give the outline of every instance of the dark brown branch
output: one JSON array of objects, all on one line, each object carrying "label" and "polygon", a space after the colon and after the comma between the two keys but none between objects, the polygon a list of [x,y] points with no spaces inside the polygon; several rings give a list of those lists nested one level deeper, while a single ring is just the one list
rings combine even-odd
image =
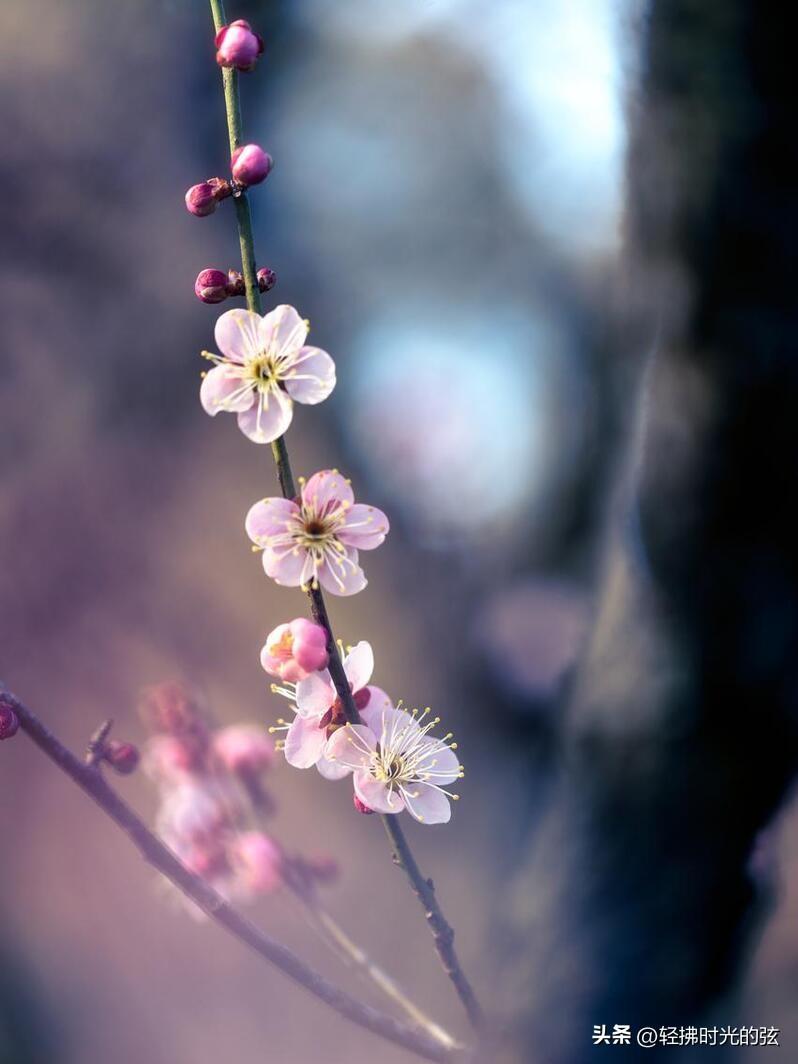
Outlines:
[{"label": "dark brown branch", "polygon": [[437,1062],[466,1062],[469,1058],[461,1052],[448,1050],[426,1035],[361,1002],[319,974],[292,952],[259,929],[200,878],[189,871],[109,785],[98,768],[81,763],[23,703],[0,684],[0,699],[14,710],[22,728],[39,748],[97,804],[131,840],[144,859],[196,904],[212,920],[276,967],[286,976],[351,1022],[427,1060]]},{"label": "dark brown branch", "polygon": [[454,948],[454,931],[445,918],[438,904],[432,879],[425,878],[421,872],[395,815],[384,815],[382,819],[393,849],[395,863],[404,870],[419,901],[424,909],[437,951],[444,969],[451,980],[465,1008],[470,1021],[475,1028],[480,1029],[483,1019],[481,1010],[472,988],[461,967]]},{"label": "dark brown branch", "polygon": [[[396,862],[405,870],[413,889],[424,907],[439,955],[472,1023],[476,1026],[481,1016],[472,988],[462,970],[452,945],[453,931],[446,921],[431,887],[418,868],[402,829],[395,817],[383,818],[394,848]],[[353,724],[360,723],[360,718],[335,639],[322,591],[318,586],[308,589],[312,616],[326,631],[330,675],[348,721]],[[242,270],[246,286],[247,306],[251,312],[260,314],[262,307],[256,277],[256,261],[250,210],[246,194],[236,196],[236,215],[242,259]],[[229,141],[231,152],[242,143],[242,126],[237,71],[225,67],[222,72]],[[281,436],[271,445],[282,496],[292,500],[296,495],[296,487],[285,438]],[[214,26],[216,32],[228,22],[223,0],[209,0]]]}]

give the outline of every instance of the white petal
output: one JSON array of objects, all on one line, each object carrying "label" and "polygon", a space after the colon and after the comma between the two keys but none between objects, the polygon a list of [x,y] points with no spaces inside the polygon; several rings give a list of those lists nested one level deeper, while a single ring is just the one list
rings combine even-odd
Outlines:
[{"label": "white petal", "polygon": [[374,657],[371,645],[366,641],[361,641],[349,652],[343,662],[344,671],[353,691],[358,691],[368,684],[374,670]]},{"label": "white petal", "polygon": [[399,813],[405,808],[405,804],[401,796],[397,791],[389,789],[386,783],[377,780],[366,770],[354,772],[354,788],[357,795],[364,804],[374,811],[380,813]]},{"label": "white petal", "polygon": [[333,704],[335,700],[335,691],[329,673],[326,669],[320,672],[313,673],[298,682],[296,689],[296,703],[298,712],[304,717],[313,717],[320,718]]},{"label": "white petal", "polygon": [[293,403],[289,396],[276,387],[269,391],[258,395],[254,404],[238,414],[238,425],[242,432],[252,441],[261,444],[272,442],[285,433],[291,422],[293,414]]},{"label": "white petal", "polygon": [[313,347],[303,347],[288,367],[281,372],[282,379],[289,395],[296,401],[306,404],[315,405],[326,399],[335,387],[336,381],[335,365],[331,357],[323,350]]},{"label": "white petal", "polygon": [[419,783],[409,785],[402,789],[406,808],[416,820],[425,824],[434,824],[447,823],[451,817],[450,801],[444,793],[426,784]]},{"label": "white petal", "polygon": [[201,403],[205,411],[213,417],[220,412],[237,412],[245,410],[252,406],[255,400],[252,387],[247,388],[242,381],[240,372],[235,366],[228,364],[218,364],[206,373],[202,381],[200,392]]},{"label": "white petal", "polygon": [[306,323],[294,308],[288,305],[280,305],[260,320],[259,339],[260,348],[279,358],[291,358],[298,353],[304,344],[307,336],[308,328]]},{"label": "white petal", "polygon": [[376,747],[376,739],[370,729],[364,726],[348,724],[336,730],[328,741],[324,751],[325,757],[349,768],[363,768],[371,763],[373,751]]},{"label": "white petal", "polygon": [[325,778],[329,780],[340,780],[349,774],[353,769],[340,763],[331,761],[322,755],[317,762],[316,766],[320,774]]},{"label": "white petal", "polygon": [[243,363],[257,356],[261,349],[260,335],[261,319],[259,315],[242,308],[236,308],[225,312],[218,318],[215,327],[215,341],[220,351],[228,358],[239,363]]}]

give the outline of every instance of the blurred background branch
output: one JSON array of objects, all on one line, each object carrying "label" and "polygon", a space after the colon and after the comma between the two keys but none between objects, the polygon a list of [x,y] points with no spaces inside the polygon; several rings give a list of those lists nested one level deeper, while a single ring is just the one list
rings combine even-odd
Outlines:
[{"label": "blurred background branch", "polygon": [[642,97],[635,100],[629,166],[629,243],[626,266],[628,334],[650,352],[628,441],[630,452],[612,510],[594,626],[567,705],[559,779],[514,890],[516,929],[523,928],[524,1060],[583,1062],[593,1023],[690,1024],[714,1009],[728,1016],[731,994],[757,934],[768,889],[757,841],[783,801],[798,765],[798,509],[798,305],[798,158],[793,115],[798,83],[786,13],[748,0],[653,0],[645,28]]},{"label": "blurred background branch", "polygon": [[79,786],[133,842],[144,859],[196,904],[210,919],[275,966],[285,975],[350,1021],[430,1061],[468,1061],[468,1054],[451,1048],[451,1038],[445,1046],[438,1035],[434,1038],[373,1009],[323,977],[284,946],[273,940],[233,907],[199,876],[191,872],[177,859],[109,785],[96,764],[86,764],[75,757],[23,703],[0,684],[0,699],[17,715],[21,728],[48,758]]}]

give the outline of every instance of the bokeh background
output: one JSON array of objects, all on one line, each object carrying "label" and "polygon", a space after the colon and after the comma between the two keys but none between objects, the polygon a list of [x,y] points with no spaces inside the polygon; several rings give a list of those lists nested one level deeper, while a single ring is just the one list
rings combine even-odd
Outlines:
[{"label": "bokeh background", "polygon": [[[335,627],[348,642],[368,637],[377,652],[377,683],[411,704],[431,704],[457,734],[468,774],[450,827],[407,829],[455,927],[462,959],[483,998],[503,1017],[520,1007],[500,976],[512,945],[534,952],[534,938],[515,939],[506,890],[543,807],[565,683],[587,632],[604,520],[644,345],[619,345],[614,280],[622,239],[627,112],[636,92],[640,10],[620,0],[503,0],[487,6],[471,0],[289,0],[230,5],[230,17],[250,17],[267,39],[258,73],[241,79],[246,136],[270,150],[276,169],[252,197],[259,258],[280,278],[268,301],[296,304],[338,363],[339,386],[323,408],[298,409],[289,438],[297,473],[336,465],[353,478],[360,497],[388,511],[394,528],[385,548],[368,557],[369,590],[352,600],[330,600]],[[236,266],[237,240],[231,210],[196,220],[181,205],[186,186],[226,169],[226,133],[208,11],[197,1],[30,0],[0,9],[2,312],[0,316],[0,667],[5,680],[77,751],[101,718],[114,716],[118,735],[141,741],[137,694],[146,684],[181,676],[203,693],[219,722],[271,721],[282,708],[268,690],[256,656],[267,631],[304,608],[295,594],[267,583],[242,530],[246,509],[275,486],[269,451],[250,444],[225,417],[210,422],[198,405],[199,350],[210,345],[217,309],[198,304],[191,287],[199,268]],[[96,809],[21,737],[0,750],[0,1059],[3,1064],[215,1064],[401,1061],[405,1055],[344,1024],[208,925],[195,922],[164,898],[152,873]],[[275,771],[276,833],[299,848],[336,854],[344,871],[328,895],[329,907],[443,1022],[462,1032],[462,1021],[411,895],[391,864],[380,824],[352,814],[350,789],[281,767]],[[736,1021],[782,1027],[782,1060],[798,1050],[798,822],[788,808],[766,843],[781,883],[735,1008]],[[331,975],[340,970],[285,898],[254,905],[256,919]],[[121,781],[124,796],[151,817],[156,796],[145,778]],[[527,883],[523,902],[533,913],[541,900]]]}]

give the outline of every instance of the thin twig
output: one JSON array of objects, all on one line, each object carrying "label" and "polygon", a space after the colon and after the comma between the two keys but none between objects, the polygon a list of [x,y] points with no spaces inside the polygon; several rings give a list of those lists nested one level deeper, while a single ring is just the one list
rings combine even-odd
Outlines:
[{"label": "thin twig", "polygon": [[111,787],[96,767],[86,765],[67,749],[27,706],[0,684],[0,697],[16,713],[21,727],[38,747],[68,776],[127,834],[144,859],[196,904],[210,919],[275,966],[289,978],[353,1023],[427,1060],[435,1062],[465,1062],[469,1057],[449,1049],[423,1033],[361,1002],[314,970],[291,951],[258,928],[199,877],[188,870]]},{"label": "thin twig", "polygon": [[445,918],[436,898],[433,881],[424,877],[407,842],[396,815],[385,815],[382,819],[393,849],[395,863],[404,870],[419,901],[424,909],[427,922],[430,928],[438,954],[444,969],[451,980],[474,1028],[480,1029],[483,1019],[481,1009],[471,986],[462,969],[454,948],[454,931]]},{"label": "thin twig", "polygon": [[410,999],[396,981],[369,957],[363,949],[354,942],[335,919],[317,902],[312,902],[296,892],[297,899],[304,907],[318,932],[344,962],[352,965],[365,980],[371,983],[402,1009],[411,1021],[446,1048],[451,1050],[464,1048],[439,1024],[430,1017]]},{"label": "thin twig", "polygon": [[[402,829],[395,816],[387,815],[382,818],[392,843],[396,863],[404,869],[412,887],[424,908],[438,953],[472,1024],[476,1027],[481,1021],[481,1011],[453,947],[454,932],[444,917],[430,881],[421,874]],[[361,721],[334,636],[321,588],[308,587],[312,616],[326,631],[330,675],[348,721],[354,725]],[[235,197],[237,221],[248,310],[260,314],[261,302],[257,284],[255,251],[250,209],[246,192]],[[222,72],[229,141],[232,153],[242,142],[242,128],[237,72],[231,68],[223,68]],[[292,499],[296,496],[295,482],[284,435],[271,444],[282,496]],[[216,32],[227,23],[223,0],[209,0]]]}]

